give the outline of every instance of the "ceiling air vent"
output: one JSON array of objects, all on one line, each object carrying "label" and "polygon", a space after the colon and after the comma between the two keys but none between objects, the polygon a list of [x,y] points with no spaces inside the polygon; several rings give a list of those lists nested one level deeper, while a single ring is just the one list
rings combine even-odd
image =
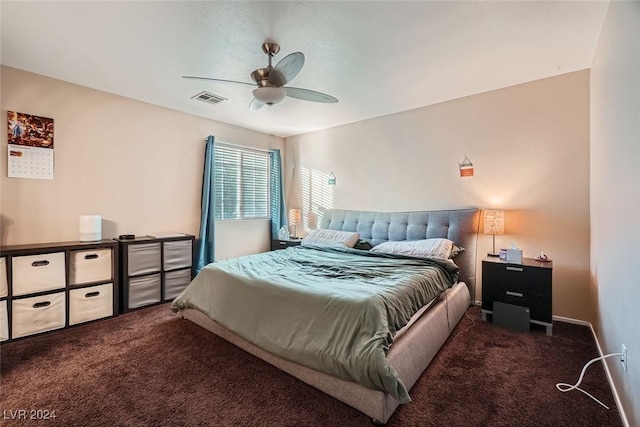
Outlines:
[{"label": "ceiling air vent", "polygon": [[223,97],[204,91],[203,91],[190,98],[212,104],[216,104],[221,102],[225,100],[227,100],[228,99]]}]

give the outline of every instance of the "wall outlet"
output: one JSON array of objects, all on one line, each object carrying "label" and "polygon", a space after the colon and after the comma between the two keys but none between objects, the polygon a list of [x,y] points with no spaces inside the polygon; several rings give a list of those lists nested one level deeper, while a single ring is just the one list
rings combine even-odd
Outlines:
[{"label": "wall outlet", "polygon": [[623,368],[624,371],[627,371],[627,365],[628,361],[627,356],[627,349],[625,345],[623,343],[621,353],[622,353],[621,357],[621,361]]}]

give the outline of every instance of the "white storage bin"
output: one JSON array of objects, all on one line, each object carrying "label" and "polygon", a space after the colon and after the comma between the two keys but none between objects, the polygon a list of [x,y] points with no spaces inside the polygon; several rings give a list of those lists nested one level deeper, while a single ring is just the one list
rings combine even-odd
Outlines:
[{"label": "white storage bin", "polygon": [[167,272],[165,274],[164,293],[165,291],[164,299],[166,300],[175,298],[191,281],[191,269],[190,269]]},{"label": "white storage bin", "polygon": [[24,295],[37,292],[62,288],[66,287],[65,270],[65,252],[57,252],[35,255],[12,257],[12,288],[14,296]]},{"label": "white storage bin", "polygon": [[111,316],[113,315],[113,284],[110,283],[101,285],[69,290],[69,324],[72,325]]},{"label": "white storage bin", "polygon": [[128,275],[133,276],[161,271],[161,245],[160,241],[155,243],[135,244],[130,244],[128,247]]},{"label": "white storage bin", "polygon": [[92,250],[73,251],[70,253],[69,280],[71,285],[103,281],[107,281],[112,279],[112,253],[111,249],[96,249]]},{"label": "white storage bin", "polygon": [[0,301],[0,341],[4,341],[9,338],[8,327],[8,320],[7,301]]},{"label": "white storage bin", "polygon": [[41,332],[62,328],[65,326],[65,292],[57,293],[35,297],[16,299],[12,300],[12,338],[17,338]]},{"label": "white storage bin", "polygon": [[6,261],[5,257],[0,257],[0,297],[6,297],[8,294],[8,283],[7,278]]},{"label": "white storage bin", "polygon": [[129,279],[129,285],[128,308],[135,308],[159,302],[161,301],[161,278],[160,274],[153,274],[155,275],[150,275],[132,278]]},{"label": "white storage bin", "polygon": [[191,267],[192,263],[192,241],[190,240],[172,241],[163,242],[164,248],[164,270],[167,271],[182,268]]}]

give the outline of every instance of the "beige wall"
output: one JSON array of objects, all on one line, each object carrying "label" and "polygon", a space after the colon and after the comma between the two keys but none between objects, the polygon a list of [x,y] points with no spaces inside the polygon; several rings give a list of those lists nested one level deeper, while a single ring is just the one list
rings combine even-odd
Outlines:
[{"label": "beige wall", "polygon": [[[129,99],[6,67],[1,67],[2,113],[5,118],[8,110],[54,118],[55,134],[55,176],[53,181],[7,178],[7,134],[3,131],[1,140],[0,175],[2,230],[0,243],[4,245],[78,240],[78,216],[85,214],[100,214],[103,218],[103,238],[110,238],[125,233],[140,235],[156,232],[173,231],[198,235],[205,137],[213,133],[217,140],[258,148],[282,148],[284,141],[279,138]],[[267,250],[269,246],[269,223],[263,221],[219,222],[215,257],[222,259],[237,255]]]},{"label": "beige wall", "polygon": [[625,344],[628,350],[628,370],[623,372],[618,356],[607,360],[630,425],[640,426],[640,318],[638,307],[640,300],[640,277],[637,271],[636,250],[640,241],[640,193],[637,187],[640,182],[640,86],[637,79],[640,74],[640,2],[611,2],[594,60],[591,77],[591,233],[592,237],[591,264],[594,298],[597,302],[596,329],[605,354],[621,352],[621,345]]},{"label": "beige wall", "polygon": [[[543,250],[554,260],[553,311],[555,315],[590,320],[589,273],[589,71],[581,71],[418,109],[286,139],[288,170],[295,164],[296,178],[291,187],[291,206],[301,203],[300,171],[305,168],[328,174],[333,171],[338,183],[333,189],[333,208],[391,211],[445,209],[471,206],[506,209],[506,235],[495,238],[497,247],[506,247],[513,241],[522,248],[526,257],[533,257]],[[475,166],[475,178],[460,179],[458,167],[466,155]],[[478,249],[479,259],[491,249],[491,237],[482,235]],[[479,289],[475,299],[482,298]]]}]

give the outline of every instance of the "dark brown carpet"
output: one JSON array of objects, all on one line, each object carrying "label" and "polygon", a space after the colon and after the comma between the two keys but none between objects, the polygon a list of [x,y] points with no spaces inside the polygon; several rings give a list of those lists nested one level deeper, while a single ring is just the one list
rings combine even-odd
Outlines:
[{"label": "dark brown carpet", "polygon": [[[1,346],[0,424],[8,426],[29,425],[70,426],[371,426],[366,416],[263,362],[195,325],[172,314],[166,304],[137,311],[122,316]],[[398,409],[388,423],[393,426],[622,426],[601,362],[591,365],[582,386],[612,408],[608,411],[579,392],[561,393],[554,388],[557,382],[575,383],[584,363],[598,355],[589,328],[556,322],[553,337],[546,337],[543,331],[517,333],[480,321],[479,308],[472,308],[456,329],[449,340],[411,391],[413,402]],[[11,420],[11,412],[19,409],[55,411],[56,420],[27,422]]]}]

